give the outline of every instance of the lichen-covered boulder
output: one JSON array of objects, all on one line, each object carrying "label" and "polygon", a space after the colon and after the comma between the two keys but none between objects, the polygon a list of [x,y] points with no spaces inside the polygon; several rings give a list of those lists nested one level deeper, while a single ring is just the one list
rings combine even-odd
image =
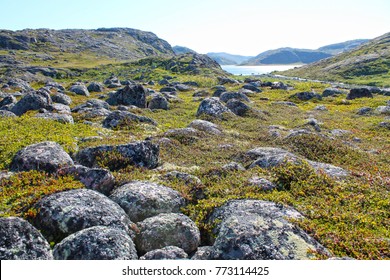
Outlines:
[{"label": "lichen-covered boulder", "polygon": [[99,192],[106,195],[110,194],[115,184],[115,178],[109,170],[100,168],[90,168],[80,165],[73,165],[75,166],[66,167],[59,170],[57,174],[64,175],[65,174],[74,176],[74,177],[85,185],[87,189],[91,189]]},{"label": "lichen-covered boulder", "polygon": [[236,99],[229,99],[226,105],[235,115],[243,117],[244,116],[245,116],[252,111],[252,108],[245,103],[240,100]]},{"label": "lichen-covered boulder", "polygon": [[134,243],[130,237],[125,231],[113,228],[102,226],[97,226],[89,228],[77,232],[67,237],[55,246],[53,250],[54,259],[59,260],[134,260],[138,258]]},{"label": "lichen-covered boulder", "polygon": [[322,98],[321,95],[317,94],[313,92],[299,92],[295,94],[290,96],[290,98],[296,98],[303,101],[307,101],[315,98],[319,100],[323,99]]},{"label": "lichen-covered boulder", "polygon": [[66,105],[70,105],[72,103],[72,99],[67,95],[62,93],[55,93],[55,94],[51,96],[52,101],[58,103]]},{"label": "lichen-covered boulder", "polygon": [[72,116],[67,114],[63,114],[46,112],[47,113],[39,113],[34,116],[37,118],[38,118],[50,120],[56,121],[60,123],[67,124],[65,123],[74,124],[74,120]]},{"label": "lichen-covered boulder", "polygon": [[137,141],[139,142],[130,143],[123,145],[112,146],[106,145],[88,148],[79,151],[76,155],[76,161],[80,164],[91,168],[94,167],[98,167],[98,161],[99,157],[106,155],[110,153],[114,153],[118,154],[127,161],[126,164],[130,165],[134,165],[140,167],[144,167],[150,169],[156,168],[158,166],[159,154],[159,146],[149,141]]},{"label": "lichen-covered boulder", "polygon": [[79,83],[72,85],[69,89],[69,91],[74,93],[78,95],[87,96],[91,95],[90,94],[85,84],[81,83]]},{"label": "lichen-covered boulder", "polygon": [[221,135],[222,133],[222,132],[219,126],[213,123],[208,121],[198,119],[193,121],[188,125],[188,127],[193,128],[211,135]]},{"label": "lichen-covered boulder", "polygon": [[49,243],[46,240],[39,231],[26,221],[17,217],[10,217],[6,218],[0,218],[0,260],[49,260],[53,258]]},{"label": "lichen-covered boulder", "polygon": [[0,117],[8,118],[11,117],[17,117],[15,114],[10,111],[6,110],[0,110]]},{"label": "lichen-covered boulder", "polygon": [[152,97],[152,98],[148,103],[148,108],[152,110],[154,109],[158,109],[167,110],[169,109],[169,104],[167,99],[161,94],[157,94]]},{"label": "lichen-covered boulder", "polygon": [[188,254],[182,249],[178,247],[174,246],[168,246],[161,249],[158,249],[151,251],[140,257],[140,260],[167,260],[188,259]]},{"label": "lichen-covered boulder", "polygon": [[233,99],[242,100],[240,101],[250,102],[249,98],[244,94],[240,92],[226,92],[220,95],[220,101],[226,103],[230,100]]},{"label": "lichen-covered boulder", "polygon": [[107,100],[108,103],[113,106],[121,105],[125,105],[127,106],[132,105],[136,106],[140,108],[145,108],[146,106],[146,97],[147,91],[142,85],[138,84],[134,85],[128,85],[122,89],[110,94],[110,96]]},{"label": "lichen-covered boulder", "polygon": [[208,98],[203,100],[200,104],[198,108],[196,116],[206,115],[214,118],[223,119],[227,116],[232,116],[233,114],[229,109],[218,100],[218,98],[212,97],[213,98]]},{"label": "lichen-covered boulder", "polygon": [[373,98],[373,94],[371,93],[369,89],[365,88],[353,88],[355,89],[351,89],[349,93],[348,93],[346,98],[347,100],[351,100],[359,98],[365,98],[363,97],[369,98]]},{"label": "lichen-covered boulder", "polygon": [[103,123],[103,127],[108,128],[116,128],[116,127],[128,125],[132,123],[147,123],[153,125],[157,125],[156,121],[150,118],[144,116],[140,116],[126,111],[115,111],[111,113],[104,119]]},{"label": "lichen-covered boulder", "polygon": [[277,188],[277,187],[275,184],[264,178],[259,178],[261,177],[253,176],[255,177],[251,177],[248,181],[248,185],[251,186],[253,186],[265,191],[270,191]]},{"label": "lichen-covered boulder", "polygon": [[181,207],[185,206],[185,200],[178,192],[170,188],[149,182],[133,181],[118,188],[111,194],[110,198],[121,206],[125,211],[133,222],[138,222],[150,217],[155,216],[161,213],[173,213],[171,212],[179,213]]},{"label": "lichen-covered boulder", "polygon": [[13,106],[11,110],[15,115],[20,116],[27,112],[27,111],[34,110],[45,109],[49,109],[52,102],[51,98],[39,93],[35,92],[36,93],[29,93],[23,97]]},{"label": "lichen-covered boulder", "polygon": [[200,243],[200,234],[199,230],[193,221],[188,217],[182,214],[172,213],[165,213],[146,219],[145,220],[137,224],[139,228],[135,241],[139,253],[144,254],[153,250],[163,248],[167,246],[176,246],[183,249],[188,254],[196,250]]},{"label": "lichen-covered boulder", "polygon": [[63,149],[58,143],[49,141],[35,144],[28,146],[18,151],[14,157],[12,161],[10,166],[10,170],[15,172],[20,171],[38,170],[43,171],[50,173],[54,173],[62,167],[71,166],[74,164],[71,158]]},{"label": "lichen-covered boulder", "polygon": [[280,205],[272,202],[255,200],[231,200],[224,205],[215,209],[210,218],[209,222],[216,225],[213,232],[216,237],[213,244],[211,252],[211,259],[242,260],[278,260],[295,259],[297,260],[315,258],[309,251],[314,251],[330,256],[329,252],[320,244],[301,229],[286,220],[290,218],[297,219],[303,219],[302,215],[293,208]]},{"label": "lichen-covered boulder", "polygon": [[89,92],[102,92],[104,91],[104,87],[102,83],[96,82],[91,82],[88,86],[87,88]]},{"label": "lichen-covered boulder", "polygon": [[32,220],[33,225],[37,227],[48,240],[56,242],[60,241],[71,234],[81,230],[95,226],[106,226],[116,228],[123,230],[128,234],[133,237],[136,228],[124,211],[119,205],[105,196],[95,191],[86,189],[77,189],[53,194],[45,197],[39,201],[34,206],[38,214]]}]

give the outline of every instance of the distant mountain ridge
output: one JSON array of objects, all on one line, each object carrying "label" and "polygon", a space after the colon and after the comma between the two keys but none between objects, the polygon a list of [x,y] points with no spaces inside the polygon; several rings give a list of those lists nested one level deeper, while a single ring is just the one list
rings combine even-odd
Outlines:
[{"label": "distant mountain ridge", "polygon": [[206,54],[208,55],[208,56],[216,61],[218,64],[223,65],[235,65],[240,64],[247,60],[252,58],[254,56],[248,56],[236,55],[223,52],[217,52],[219,53],[211,52]]},{"label": "distant mountain ridge", "polygon": [[341,53],[337,55],[308,65],[277,73],[283,75],[290,76],[313,79],[336,81],[341,81],[353,83],[359,83],[390,87],[390,32],[373,39],[349,51]]},{"label": "distant mountain ridge", "polygon": [[244,65],[251,65],[274,64],[305,64],[310,63],[332,56],[332,55],[327,53],[318,51],[303,49],[283,48],[278,49],[266,51],[251,59],[241,64]]},{"label": "distant mountain ridge", "polygon": [[369,41],[369,39],[355,39],[357,40],[352,40],[340,43],[333,44],[325,46],[319,48],[318,51],[320,51],[335,55],[337,54],[351,50],[359,46],[360,45]]}]

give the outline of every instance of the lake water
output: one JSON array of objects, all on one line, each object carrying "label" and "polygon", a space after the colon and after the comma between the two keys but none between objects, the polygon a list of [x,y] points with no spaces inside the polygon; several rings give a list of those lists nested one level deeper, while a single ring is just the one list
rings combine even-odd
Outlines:
[{"label": "lake water", "polygon": [[303,65],[270,65],[252,66],[248,66],[226,65],[221,65],[222,69],[232,74],[237,75],[258,75],[271,73],[273,71],[282,71],[291,69],[295,67],[299,67]]}]

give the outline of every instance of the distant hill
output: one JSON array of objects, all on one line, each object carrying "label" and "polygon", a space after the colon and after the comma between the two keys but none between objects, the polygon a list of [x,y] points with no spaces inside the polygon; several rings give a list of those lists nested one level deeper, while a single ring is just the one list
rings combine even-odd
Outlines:
[{"label": "distant hill", "polygon": [[360,45],[369,41],[369,39],[358,39],[356,40],[352,40],[340,43],[333,44],[321,47],[317,50],[324,52],[334,55],[351,50],[359,46]]},{"label": "distant hill", "polygon": [[240,64],[252,58],[252,56],[249,56],[235,55],[223,52],[217,53],[210,52],[212,53],[207,53],[208,56],[216,61],[218,64],[223,65],[235,65]]},{"label": "distant hill", "polygon": [[318,62],[278,73],[283,75],[314,79],[367,84],[390,87],[390,33],[386,33],[352,50]]},{"label": "distant hill", "polygon": [[195,54],[198,53],[189,48],[181,46],[174,46],[173,49],[174,53],[177,55],[191,53],[191,54]]},{"label": "distant hill", "polygon": [[251,65],[274,64],[305,64],[320,60],[331,56],[332,55],[324,52],[303,49],[285,48],[281,48],[279,49],[266,51],[251,59],[241,64],[246,65]]}]

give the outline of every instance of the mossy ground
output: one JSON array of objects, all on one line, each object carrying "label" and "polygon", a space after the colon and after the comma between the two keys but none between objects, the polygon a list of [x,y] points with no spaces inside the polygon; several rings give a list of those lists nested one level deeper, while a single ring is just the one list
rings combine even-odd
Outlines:
[{"label": "mossy ground", "polygon": [[[147,170],[131,167],[114,172],[118,183],[136,179],[162,182],[160,176],[171,170],[180,170],[198,176],[204,184],[205,199],[197,200],[193,198],[192,189],[179,182],[163,183],[181,192],[191,203],[182,210],[196,221],[203,232],[210,229],[205,220],[212,209],[230,199],[241,198],[265,199],[293,206],[308,218],[303,221],[294,221],[318,240],[337,256],[348,256],[360,259],[390,259],[390,131],[377,126],[385,116],[360,116],[356,114],[358,108],[365,106],[374,108],[383,104],[390,98],[378,95],[371,99],[358,99],[345,102],[345,95],[325,98],[320,101],[298,102],[298,108],[272,104],[274,101],[289,100],[289,96],[299,91],[314,90],[320,93],[329,85],[317,83],[306,83],[290,81],[295,90],[289,91],[266,89],[261,93],[251,95],[251,106],[265,113],[242,118],[236,117],[223,121],[214,120],[224,130],[224,135],[202,137],[189,142],[173,140],[170,144],[161,144],[160,149],[161,167],[155,170]],[[213,75],[197,76],[184,75],[159,68],[148,73],[147,78],[159,79],[168,74],[173,77],[173,81],[197,81],[201,87],[189,92],[179,92],[178,97],[183,101],[170,104],[170,111],[138,109],[134,112],[153,118],[159,123],[157,127],[139,124],[112,130],[84,125],[82,119],[75,115],[76,124],[68,125],[28,117],[14,118],[4,118],[0,120],[0,163],[2,169],[6,169],[15,153],[21,148],[30,144],[46,140],[58,141],[67,151],[74,152],[77,148],[105,144],[122,144],[152,136],[155,142],[168,129],[185,127],[196,118],[196,111],[200,102],[192,96],[195,91],[204,90],[212,93],[210,87],[218,83]],[[34,215],[28,211],[30,205],[40,197],[60,190],[82,187],[70,178],[52,178],[36,172],[26,172],[1,182],[1,215]],[[337,182],[323,175],[318,175],[308,166],[287,165],[269,170],[255,168],[237,172],[223,172],[221,166],[232,161],[238,161],[247,164],[243,156],[249,149],[268,146],[284,148],[313,160],[331,163],[351,171],[352,176],[343,182]],[[352,132],[332,140],[317,136],[305,136],[289,141],[272,138],[268,133],[270,125],[283,126],[286,130],[303,127],[308,117],[314,117],[320,121],[323,134],[332,129],[345,129]],[[278,190],[266,192],[247,184],[248,179],[254,176],[265,177],[277,184]],[[113,72],[121,78],[137,79],[134,67],[128,70],[122,65]],[[112,73],[112,68],[105,73],[100,73],[95,77],[93,71],[86,72],[82,79],[101,81]],[[72,96],[74,102],[72,106],[85,102],[88,97]],[[98,135],[103,138],[85,142],[78,140],[84,137]],[[317,111],[313,109],[320,104],[326,106],[329,111]],[[228,86],[228,90],[237,90],[238,86]],[[147,86],[159,91],[161,86]],[[354,142],[352,138],[360,138],[362,142]],[[96,123],[101,123],[101,119],[93,119]],[[67,84],[71,80],[61,80]],[[94,93],[90,98],[98,96]]]}]

